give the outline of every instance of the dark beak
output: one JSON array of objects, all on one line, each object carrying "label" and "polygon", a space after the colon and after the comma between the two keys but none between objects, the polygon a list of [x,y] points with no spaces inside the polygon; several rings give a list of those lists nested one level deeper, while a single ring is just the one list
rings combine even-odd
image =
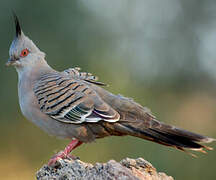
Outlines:
[{"label": "dark beak", "polygon": [[6,64],[4,65],[9,66],[10,66],[14,64],[18,59],[14,58],[9,58]]},{"label": "dark beak", "polygon": [[22,32],[19,21],[17,15],[13,12],[14,19],[16,31],[16,37],[20,37]]}]

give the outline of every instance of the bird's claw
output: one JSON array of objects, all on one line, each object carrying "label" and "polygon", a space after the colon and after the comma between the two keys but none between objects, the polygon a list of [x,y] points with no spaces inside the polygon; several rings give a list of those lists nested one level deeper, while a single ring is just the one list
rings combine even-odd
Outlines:
[{"label": "bird's claw", "polygon": [[49,166],[53,167],[57,166],[60,159],[61,159],[76,160],[80,158],[70,154],[66,154],[64,151],[60,151],[60,152],[56,154],[49,160],[48,165]]},{"label": "bird's claw", "polygon": [[66,159],[67,157],[67,155],[63,152],[65,151],[60,151],[60,152],[56,154],[49,160],[48,165],[49,166],[54,167],[52,166],[56,166],[58,161],[60,160],[58,159]]}]

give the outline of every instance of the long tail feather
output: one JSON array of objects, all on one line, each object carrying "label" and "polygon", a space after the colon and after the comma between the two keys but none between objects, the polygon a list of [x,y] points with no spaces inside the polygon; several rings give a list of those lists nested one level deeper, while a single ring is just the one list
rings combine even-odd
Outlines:
[{"label": "long tail feather", "polygon": [[[179,128],[165,124],[154,119],[152,119],[151,126],[147,127],[146,127],[140,123],[121,123],[116,124],[116,128],[122,133],[138,137],[158,143],[164,145],[168,146],[173,147],[182,151],[187,152],[186,150],[187,149],[197,151],[204,153],[207,153],[204,149],[208,150],[212,150],[213,148],[200,144],[201,143],[209,143],[213,141],[215,141],[215,139],[211,138],[198,134]],[[194,154],[188,152],[190,155],[195,156]]]}]

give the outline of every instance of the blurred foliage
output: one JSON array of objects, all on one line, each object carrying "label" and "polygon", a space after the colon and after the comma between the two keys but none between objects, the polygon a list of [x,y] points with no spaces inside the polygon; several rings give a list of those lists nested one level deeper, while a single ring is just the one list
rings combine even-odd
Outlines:
[{"label": "blurred foliage", "polygon": [[[46,59],[53,68],[60,70],[70,67],[80,66],[84,71],[91,72],[99,76],[101,81],[111,85],[107,89],[115,93],[119,93],[133,98],[138,102],[149,107],[160,120],[197,132],[216,138],[215,124],[216,120],[215,84],[216,80],[216,53],[215,49],[216,35],[216,1],[180,0],[165,0],[161,1],[151,0],[135,1],[125,0],[103,0],[79,1],[65,0],[61,1],[41,0],[35,1],[19,0],[1,0],[0,5],[0,20],[1,24],[0,33],[0,71],[1,91],[0,96],[1,100],[0,127],[1,136],[0,155],[1,160],[0,171],[2,179],[34,179],[35,173],[54,153],[64,148],[69,140],[59,140],[47,135],[24,118],[19,109],[17,94],[17,76],[14,68],[5,68],[4,65],[8,57],[8,50],[14,35],[14,27],[11,10],[14,10],[20,19],[24,33],[30,37],[47,55]],[[102,162],[112,159],[119,160],[127,156],[132,158],[143,157],[152,163],[159,171],[163,171],[177,179],[189,179],[193,180],[210,179],[216,179],[215,170],[216,151],[212,151],[207,155],[200,154],[199,158],[195,159],[181,152],[133,137],[110,137],[98,140],[94,143],[84,145],[74,151],[75,155],[80,157],[83,161],[96,162]]]}]

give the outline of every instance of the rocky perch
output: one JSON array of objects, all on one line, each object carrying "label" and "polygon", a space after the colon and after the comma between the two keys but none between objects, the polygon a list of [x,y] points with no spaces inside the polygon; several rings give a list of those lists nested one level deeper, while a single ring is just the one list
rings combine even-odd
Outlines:
[{"label": "rocky perch", "polygon": [[155,168],[151,164],[142,158],[134,159],[127,158],[120,161],[121,162],[116,162],[115,160],[111,160],[106,163],[97,163],[94,165],[77,160],[59,160],[57,167],[50,167],[45,165],[36,173],[37,180],[173,180],[172,176],[167,176],[165,173],[157,172]]}]

